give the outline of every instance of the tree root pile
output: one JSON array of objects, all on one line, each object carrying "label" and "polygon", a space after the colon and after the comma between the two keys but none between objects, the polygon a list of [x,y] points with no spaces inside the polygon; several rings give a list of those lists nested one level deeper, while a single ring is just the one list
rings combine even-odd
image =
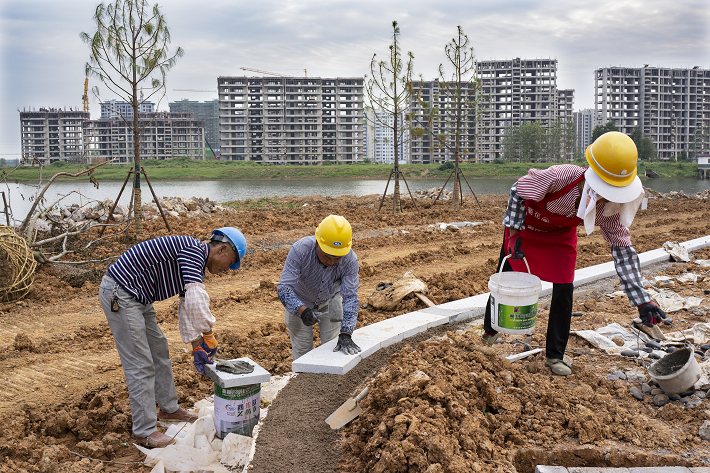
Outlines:
[{"label": "tree root pile", "polygon": [[565,457],[568,466],[598,466],[621,467],[652,465],[703,465],[699,459],[684,458],[674,452],[693,451],[700,443],[697,433],[701,423],[710,413],[688,410],[669,405],[652,411],[632,398],[624,381],[607,379],[582,366],[575,366],[572,376],[565,378],[552,376],[542,354],[514,363],[496,355],[494,349],[485,345],[477,334],[470,331],[459,334],[450,332],[446,338],[421,342],[414,348],[408,347],[391,357],[388,366],[379,371],[370,384],[370,392],[360,404],[364,412],[343,431],[343,455],[338,471],[351,472],[506,472],[533,473],[535,464],[555,464]]}]

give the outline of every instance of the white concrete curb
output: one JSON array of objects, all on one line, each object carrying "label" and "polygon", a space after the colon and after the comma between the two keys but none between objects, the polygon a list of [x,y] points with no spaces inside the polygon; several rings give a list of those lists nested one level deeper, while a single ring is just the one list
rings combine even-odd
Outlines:
[{"label": "white concrete curb", "polygon": [[[297,372],[335,374],[343,375],[364,359],[378,350],[439,325],[458,322],[463,320],[482,317],[485,311],[489,293],[485,293],[398,316],[357,329],[353,334],[353,338],[363,351],[356,355],[347,355],[340,352],[333,352],[337,338],[314,349],[292,363],[292,371]],[[602,279],[617,274],[612,261],[575,271],[574,287]],[[642,267],[669,260],[669,253],[662,248],[639,254],[640,263]],[[710,246],[710,235],[681,243],[683,247],[690,252]],[[552,290],[552,283],[543,282],[541,296],[550,294]]]}]

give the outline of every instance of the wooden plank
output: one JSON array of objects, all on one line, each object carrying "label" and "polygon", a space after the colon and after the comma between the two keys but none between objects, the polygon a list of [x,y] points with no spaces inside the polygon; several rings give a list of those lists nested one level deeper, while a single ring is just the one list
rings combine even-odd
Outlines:
[{"label": "wooden plank", "polygon": [[423,294],[418,292],[415,292],[415,295],[423,302],[429,307],[432,307],[436,305],[428,298]]}]

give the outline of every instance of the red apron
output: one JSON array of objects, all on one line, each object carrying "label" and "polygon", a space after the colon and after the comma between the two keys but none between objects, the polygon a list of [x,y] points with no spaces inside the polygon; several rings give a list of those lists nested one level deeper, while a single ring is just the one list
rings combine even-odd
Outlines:
[{"label": "red apron", "polygon": [[[524,253],[530,267],[530,272],[543,280],[554,283],[573,283],[577,252],[577,234],[576,227],[584,220],[576,216],[570,218],[549,212],[546,208],[546,204],[559,198],[571,190],[585,177],[581,177],[559,191],[548,194],[539,202],[525,200],[527,214],[525,218],[525,229],[510,237],[508,227],[505,231],[505,244],[506,254],[510,253],[517,238],[521,238],[521,249]],[[523,260],[514,260],[508,259],[514,271],[527,272],[527,268]]]}]

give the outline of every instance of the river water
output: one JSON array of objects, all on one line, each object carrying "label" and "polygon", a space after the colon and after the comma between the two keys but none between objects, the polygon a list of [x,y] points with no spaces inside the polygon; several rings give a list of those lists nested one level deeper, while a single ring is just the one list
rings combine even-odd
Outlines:
[{"label": "river water", "polygon": [[[345,195],[359,196],[384,193],[386,180],[238,180],[198,181],[151,181],[153,188],[158,196],[202,197],[219,202],[269,197],[320,195],[334,197]],[[124,181],[101,181],[98,190],[89,181],[76,181],[74,182],[54,182],[44,196],[48,204],[54,202],[62,196],[69,194],[63,201],[63,206],[75,203],[82,204],[91,200],[116,199]],[[7,187],[3,186],[0,191],[4,192],[16,219],[22,219],[32,206],[32,197],[37,191],[36,185],[25,183],[10,183]],[[662,193],[682,190],[688,195],[710,188],[710,180],[660,178],[656,179],[643,178],[643,185]],[[469,179],[470,184],[476,194],[489,194],[502,195],[507,194],[515,178],[505,179]],[[445,179],[408,179],[409,188],[413,191],[440,187],[445,183]],[[149,202],[153,199],[147,184],[142,181],[142,197],[144,202]],[[129,183],[121,196],[121,203],[127,205],[131,190]],[[406,186],[401,181],[401,193],[406,197]],[[465,194],[471,194],[464,180],[463,185]],[[5,224],[5,215],[0,213],[0,222]],[[388,194],[392,193],[394,183],[390,182]],[[447,186],[447,190],[454,190],[450,181]],[[0,197],[0,212],[3,210],[1,195]]]}]

